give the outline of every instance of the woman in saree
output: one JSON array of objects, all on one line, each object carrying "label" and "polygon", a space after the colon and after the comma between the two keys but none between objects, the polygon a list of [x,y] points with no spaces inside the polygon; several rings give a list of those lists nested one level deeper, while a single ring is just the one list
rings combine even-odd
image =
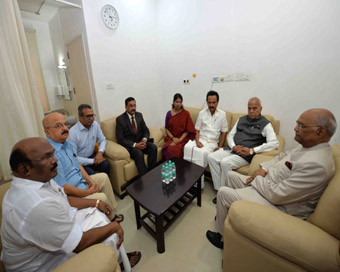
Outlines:
[{"label": "woman in saree", "polygon": [[193,123],[189,112],[184,109],[182,104],[183,100],[182,95],[176,92],[173,99],[172,109],[167,113],[165,120],[165,127],[166,135],[164,139],[165,143],[162,150],[164,160],[168,160],[175,157],[179,158],[183,158],[183,154],[184,146],[189,140],[193,140],[195,136],[195,128]]}]

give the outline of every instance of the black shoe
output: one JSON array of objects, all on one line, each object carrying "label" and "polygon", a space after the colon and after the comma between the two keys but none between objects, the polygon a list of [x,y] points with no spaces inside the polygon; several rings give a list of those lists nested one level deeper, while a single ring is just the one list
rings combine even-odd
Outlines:
[{"label": "black shoe", "polygon": [[218,248],[223,249],[223,242],[221,240],[222,237],[220,233],[210,231],[209,229],[206,234],[207,239],[215,246]]}]

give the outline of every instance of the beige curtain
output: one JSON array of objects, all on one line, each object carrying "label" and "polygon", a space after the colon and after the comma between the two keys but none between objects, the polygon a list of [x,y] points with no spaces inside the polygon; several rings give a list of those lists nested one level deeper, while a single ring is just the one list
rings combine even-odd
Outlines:
[{"label": "beige curtain", "polygon": [[2,175],[5,180],[11,179],[11,172],[8,161],[11,150],[14,144],[21,139],[34,136],[45,137],[41,123],[43,116],[43,111],[39,99],[32,71],[28,48],[17,0],[0,0],[0,130],[0,163]]}]

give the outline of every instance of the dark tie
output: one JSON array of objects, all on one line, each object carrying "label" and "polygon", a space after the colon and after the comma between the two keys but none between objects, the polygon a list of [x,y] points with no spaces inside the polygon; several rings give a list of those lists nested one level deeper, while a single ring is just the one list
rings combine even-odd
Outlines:
[{"label": "dark tie", "polygon": [[136,126],[133,115],[131,118],[132,126],[133,131],[136,136],[137,134]]}]

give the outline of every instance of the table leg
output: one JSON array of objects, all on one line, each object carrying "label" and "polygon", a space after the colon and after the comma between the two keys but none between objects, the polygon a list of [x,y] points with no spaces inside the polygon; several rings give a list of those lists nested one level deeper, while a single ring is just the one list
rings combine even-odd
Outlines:
[{"label": "table leg", "polygon": [[140,212],[140,208],[139,204],[135,201],[134,200],[135,215],[136,219],[137,229],[140,229],[141,227],[141,226],[140,219],[141,221]]},{"label": "table leg", "polygon": [[202,192],[201,187],[201,177],[200,177],[197,182],[197,197],[196,195],[197,199],[197,204],[200,208],[201,206],[201,190]]},{"label": "table leg", "polygon": [[165,251],[164,235],[163,220],[163,215],[159,215],[161,216],[155,216],[156,222],[156,229],[157,245],[157,249],[158,253],[164,253]]}]

